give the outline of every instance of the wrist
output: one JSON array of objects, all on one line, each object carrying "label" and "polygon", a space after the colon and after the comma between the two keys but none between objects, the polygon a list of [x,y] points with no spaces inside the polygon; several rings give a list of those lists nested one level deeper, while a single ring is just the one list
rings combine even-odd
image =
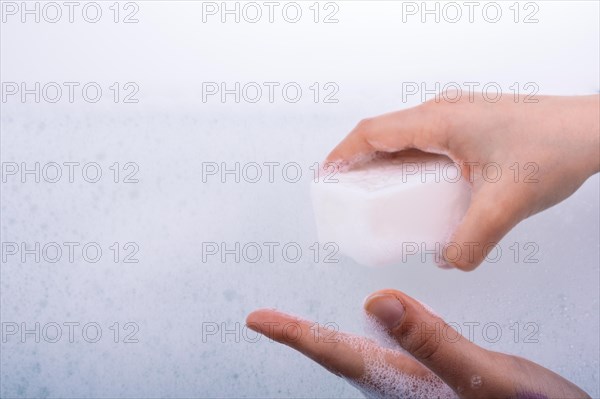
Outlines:
[{"label": "wrist", "polygon": [[589,147],[588,159],[587,159],[589,174],[590,176],[599,172],[600,172],[600,95],[596,95],[592,96],[586,96],[584,108],[586,113],[586,122],[584,129]]},{"label": "wrist", "polygon": [[600,95],[592,95],[588,96],[583,96],[571,97],[567,103],[564,110],[568,113],[563,118],[564,124],[563,129],[567,136],[567,140],[571,142],[573,150],[572,158],[567,161],[579,164],[578,168],[586,179],[600,171]]}]

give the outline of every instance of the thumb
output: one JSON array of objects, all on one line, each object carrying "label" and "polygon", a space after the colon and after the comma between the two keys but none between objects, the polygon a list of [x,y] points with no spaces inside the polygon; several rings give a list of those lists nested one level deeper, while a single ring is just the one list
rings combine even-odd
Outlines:
[{"label": "thumb", "polygon": [[490,392],[499,381],[485,377],[494,375],[494,363],[490,352],[474,344],[468,340],[419,302],[398,291],[392,290],[384,290],[375,293],[368,297],[365,303],[365,310],[377,319],[397,342],[416,359],[432,371],[462,397],[477,397],[481,392],[480,387],[485,382],[486,391]]},{"label": "thumb", "polygon": [[494,186],[474,193],[468,210],[447,244],[445,245],[443,253],[444,260],[449,264],[464,271],[471,271],[481,264],[498,243],[520,220],[515,198],[509,198],[500,190],[493,190]]}]

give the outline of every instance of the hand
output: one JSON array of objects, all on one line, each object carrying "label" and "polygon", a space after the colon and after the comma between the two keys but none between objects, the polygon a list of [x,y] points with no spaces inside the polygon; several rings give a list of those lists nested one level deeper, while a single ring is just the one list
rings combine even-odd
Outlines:
[{"label": "hand", "polygon": [[[486,102],[480,94],[473,99],[463,96],[458,102],[438,101],[432,100],[414,108],[382,115],[361,121],[329,155],[326,160],[346,168],[369,159],[378,152],[395,152],[412,149],[447,155],[461,167],[463,176],[472,186],[472,195],[469,210],[448,241],[454,243],[444,255],[447,264],[466,271],[475,269],[506,233],[522,220],[559,202],[571,195],[586,179],[600,170],[600,96],[565,97],[551,96],[537,97],[538,103],[523,103],[523,97],[517,102],[506,96],[496,103]],[[449,94],[443,98],[454,98]]]},{"label": "hand", "polygon": [[314,323],[272,310],[257,310],[249,315],[246,322],[248,327],[276,341],[292,347],[320,364],[333,373],[346,379],[370,397],[434,398],[509,398],[530,399],[553,398],[590,398],[586,393],[573,384],[549,370],[523,358],[486,350],[472,343],[417,301],[398,291],[384,290],[371,295],[365,302],[366,311],[377,319],[386,330],[392,340],[399,345],[398,350],[386,348],[366,338],[319,327]]}]

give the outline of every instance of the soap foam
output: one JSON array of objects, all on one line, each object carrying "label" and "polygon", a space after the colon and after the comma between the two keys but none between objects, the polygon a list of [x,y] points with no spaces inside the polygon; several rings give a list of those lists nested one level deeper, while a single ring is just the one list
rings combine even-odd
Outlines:
[{"label": "soap foam", "polygon": [[[364,364],[364,373],[359,379],[345,379],[352,385],[358,389],[368,398],[395,398],[428,399],[436,398],[445,399],[457,399],[455,392],[438,377],[431,372],[423,376],[410,375],[401,371],[389,364],[386,358],[393,356],[398,353],[399,344],[390,342],[390,336],[382,340],[385,330],[373,317],[368,317],[370,327],[379,342],[372,339],[350,335],[341,336],[339,340],[345,343],[362,356]],[[388,345],[395,348],[384,347]]]},{"label": "soap foam", "polygon": [[339,159],[326,162],[321,166],[321,172],[328,172],[327,166],[332,164],[335,165],[336,172],[347,172],[361,165],[363,165],[381,157],[381,154],[377,153],[371,153],[367,154],[358,154],[347,160],[343,160]]},{"label": "soap foam", "polygon": [[363,320],[365,333],[368,338],[348,334],[340,336],[340,340],[361,355],[364,363],[364,374],[358,379],[346,379],[350,384],[358,389],[368,398],[393,398],[426,399],[438,398],[443,399],[454,399],[458,397],[454,391],[432,372],[428,372],[424,375],[418,376],[402,372],[389,363],[386,359],[395,356],[400,353],[405,356],[412,357],[408,352],[404,350],[383,325],[373,316],[365,311]]},{"label": "soap foam", "polygon": [[399,344],[389,333],[387,329],[383,326],[377,318],[365,311],[363,314],[363,319],[364,329],[365,335],[369,337],[377,343],[380,347],[404,353],[407,353]]}]

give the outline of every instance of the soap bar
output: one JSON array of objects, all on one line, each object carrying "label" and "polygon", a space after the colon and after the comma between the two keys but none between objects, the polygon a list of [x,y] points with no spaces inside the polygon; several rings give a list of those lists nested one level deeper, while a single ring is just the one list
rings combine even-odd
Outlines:
[{"label": "soap bar", "polygon": [[[345,172],[340,172],[312,184],[311,193],[319,240],[322,244],[333,243],[337,245],[341,254],[349,256],[359,263],[368,266],[380,266],[408,262],[418,258],[419,263],[425,256],[426,263],[435,263],[436,257],[433,252],[444,248],[449,237],[466,212],[470,199],[470,185],[461,175],[459,166],[443,155],[421,153],[388,159],[374,160]],[[415,250],[422,255],[416,255]]]}]

